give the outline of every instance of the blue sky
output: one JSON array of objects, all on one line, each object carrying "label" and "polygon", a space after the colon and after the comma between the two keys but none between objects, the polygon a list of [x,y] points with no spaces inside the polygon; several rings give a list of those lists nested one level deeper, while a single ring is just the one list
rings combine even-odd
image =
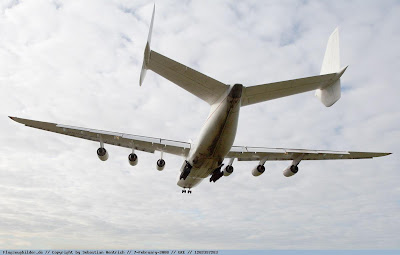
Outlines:
[{"label": "blue sky", "polygon": [[97,143],[31,129],[11,121],[9,115],[77,126],[185,141],[195,139],[208,113],[208,105],[156,74],[148,72],[142,88],[138,82],[153,4],[148,1],[56,1],[40,0],[36,1],[1,1],[0,6],[0,30],[3,36],[0,42],[0,126],[0,248],[65,249],[74,248],[205,249],[400,249],[400,207],[400,174],[398,170],[400,129],[399,92],[400,41],[399,2],[392,1],[157,1],[152,49],[225,83],[242,83],[249,86],[319,74],[327,40],[332,31],[339,25],[342,66],[350,65],[342,79],[342,98],[331,108],[324,107],[311,92],[242,108],[235,145],[341,150],[393,152],[391,156],[372,160],[301,162],[299,173],[291,178],[283,178],[282,171],[290,162],[267,162],[266,173],[256,179],[251,174],[254,163],[236,162],[234,174],[215,183],[203,182],[190,196],[181,194],[176,182],[183,158],[166,155],[166,168],[161,173],[154,168],[159,155],[140,153],[138,166],[132,168],[126,160],[130,150],[109,146],[110,159],[106,162],[99,161],[96,155]]}]

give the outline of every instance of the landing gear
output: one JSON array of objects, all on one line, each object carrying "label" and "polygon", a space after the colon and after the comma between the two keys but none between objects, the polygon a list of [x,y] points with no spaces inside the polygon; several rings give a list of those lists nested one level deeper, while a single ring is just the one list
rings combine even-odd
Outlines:
[{"label": "landing gear", "polygon": [[221,169],[223,165],[222,163],[217,169],[215,169],[211,176],[209,181],[211,182],[215,182],[214,183],[220,178],[224,175],[223,172],[222,170],[221,172]]},{"label": "landing gear", "polygon": [[186,192],[189,194],[193,193],[192,192],[189,187],[189,190],[186,191],[186,189],[185,187],[182,191],[182,193],[186,193]]},{"label": "landing gear", "polygon": [[180,179],[186,180],[186,179],[190,173],[190,172],[192,168],[193,167],[189,164],[190,163],[186,161],[186,164],[183,171],[182,172],[180,176]]}]

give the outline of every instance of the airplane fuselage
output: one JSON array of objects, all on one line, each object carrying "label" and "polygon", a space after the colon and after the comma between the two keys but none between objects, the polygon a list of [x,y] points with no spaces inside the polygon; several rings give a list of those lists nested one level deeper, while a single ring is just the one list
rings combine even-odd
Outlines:
[{"label": "airplane fuselage", "polygon": [[185,188],[192,188],[210,175],[213,171],[219,167],[230,150],[233,144],[236,134],[241,103],[241,98],[243,87],[241,84],[235,84],[230,87],[211,107],[210,112],[197,140],[192,146],[187,158],[182,165],[181,172],[183,172],[188,162],[192,167],[189,175],[184,179],[180,179],[177,184],[179,186]]}]

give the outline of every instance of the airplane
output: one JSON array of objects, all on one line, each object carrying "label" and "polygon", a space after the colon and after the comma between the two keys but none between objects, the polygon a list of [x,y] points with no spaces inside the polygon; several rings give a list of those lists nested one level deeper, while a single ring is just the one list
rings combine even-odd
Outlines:
[{"label": "airplane", "polygon": [[[166,57],[150,48],[155,11],[154,5],[149,31],[148,38],[145,48],[143,63],[140,75],[139,86],[143,84],[147,69],[151,70],[206,102],[210,105],[210,112],[201,130],[197,140],[192,143],[99,130],[13,117],[8,116],[13,120],[27,126],[61,134],[99,142],[100,146],[97,150],[97,154],[100,160],[105,161],[110,157],[103,144],[108,144],[133,149],[128,158],[129,164],[135,166],[138,162],[138,157],[134,150],[152,153],[159,151],[161,155],[156,164],[156,169],[162,172],[166,163],[163,157],[163,153],[174,154],[185,158],[181,167],[177,184],[182,188],[182,193],[192,193],[191,189],[210,176],[209,181],[214,183],[222,177],[231,175],[234,171],[233,164],[234,160],[243,161],[259,161],[252,171],[252,176],[261,176],[265,171],[265,162],[270,161],[290,160],[290,164],[283,172],[283,176],[290,177],[299,172],[298,164],[303,160],[364,159],[385,156],[392,153],[339,151],[257,147],[243,146],[233,146],[237,129],[240,109],[243,107],[283,97],[314,90],[317,98],[327,107],[331,106],[341,98],[341,77],[348,67],[340,68],[339,41],[339,33],[337,27],[329,37],[320,75],[253,86],[246,86],[239,84],[228,85],[207,76],[191,68]],[[230,159],[223,170],[224,159]]]}]

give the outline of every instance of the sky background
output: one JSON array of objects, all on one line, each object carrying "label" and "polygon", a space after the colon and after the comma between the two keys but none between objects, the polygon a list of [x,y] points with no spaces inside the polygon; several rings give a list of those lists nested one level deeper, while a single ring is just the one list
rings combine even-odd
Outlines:
[{"label": "sky background", "polygon": [[208,113],[208,105],[177,86],[149,71],[142,87],[138,84],[153,2],[114,0],[27,1],[1,0],[0,5],[0,248],[61,249],[77,248],[196,249],[400,249],[400,173],[399,169],[400,141],[400,80],[398,72],[400,65],[400,1],[157,1],[152,41],[152,49],[227,84],[240,83],[249,86],[319,74],[327,40],[332,31],[339,25],[342,66],[350,65],[342,79],[342,97],[332,108],[326,108],[310,92],[242,108],[235,145],[340,150],[392,152],[388,157],[364,160],[301,162],[299,173],[291,178],[283,177],[282,172],[291,162],[266,162],[266,173],[256,178],[250,174],[257,162],[234,162],[234,174],[215,183],[204,182],[194,189],[192,194],[182,194],[176,183],[183,158],[165,154],[166,168],[160,173],[155,167],[159,154],[139,153],[139,164],[133,168],[128,163],[129,149],[106,146],[111,157],[104,163],[97,158],[98,143],[29,128],[10,120],[8,115],[76,126],[185,141],[195,139]]}]

